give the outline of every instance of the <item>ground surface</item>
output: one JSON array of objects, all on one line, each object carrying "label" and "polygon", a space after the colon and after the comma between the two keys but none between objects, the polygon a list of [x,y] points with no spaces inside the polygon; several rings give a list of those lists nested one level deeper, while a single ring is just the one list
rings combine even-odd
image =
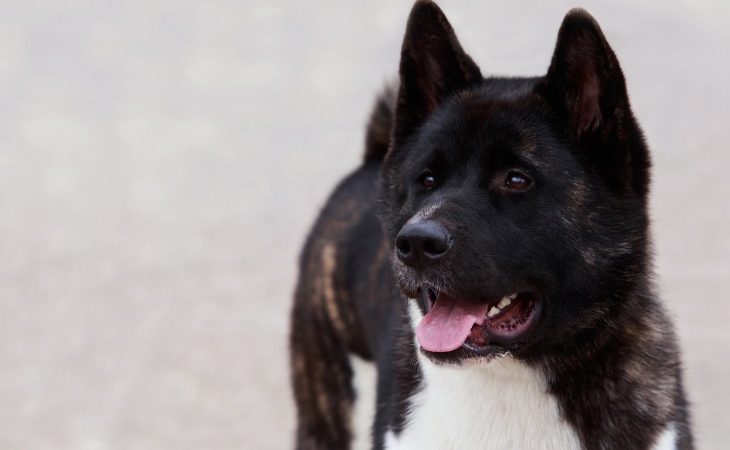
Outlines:
[{"label": "ground surface", "polygon": [[[285,335],[297,253],[305,233],[329,190],[360,159],[362,128],[374,92],[395,72],[399,44],[409,7],[407,2],[192,2],[128,1],[3,2],[0,17],[0,418],[0,449],[278,449],[291,447],[293,420],[287,373]],[[655,154],[653,210],[660,289],[677,321],[687,369],[687,382],[700,448],[723,448],[728,430],[730,314],[726,283],[730,280],[730,219],[727,134],[730,98],[728,81],[729,3],[657,1],[585,4],[601,22],[625,69],[633,103]],[[560,19],[574,2],[453,2],[443,3],[465,46],[486,73],[531,75],[545,71]]]}]

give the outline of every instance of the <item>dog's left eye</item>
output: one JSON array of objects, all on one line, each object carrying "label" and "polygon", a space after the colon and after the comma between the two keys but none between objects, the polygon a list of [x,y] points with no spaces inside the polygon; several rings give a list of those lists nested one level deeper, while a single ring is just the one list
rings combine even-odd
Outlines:
[{"label": "dog's left eye", "polygon": [[517,191],[522,191],[526,190],[530,188],[532,184],[532,179],[521,171],[511,170],[506,175],[504,183],[504,187],[510,190]]},{"label": "dog's left eye", "polygon": [[435,186],[436,182],[434,177],[432,173],[428,170],[426,170],[419,178],[420,183],[428,190],[432,190]]}]

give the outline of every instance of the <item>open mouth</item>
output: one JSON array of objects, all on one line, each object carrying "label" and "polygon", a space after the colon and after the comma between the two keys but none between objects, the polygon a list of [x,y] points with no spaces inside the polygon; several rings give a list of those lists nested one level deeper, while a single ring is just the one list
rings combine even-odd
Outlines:
[{"label": "open mouth", "polygon": [[521,341],[533,328],[541,312],[542,306],[542,295],[533,291],[522,291],[509,294],[495,300],[484,303],[476,303],[451,297],[443,293],[439,293],[430,287],[423,287],[420,292],[429,308],[416,330],[416,336],[421,347],[428,352],[441,353],[451,352],[463,347],[473,353],[482,355],[490,353],[498,347],[509,347]]}]

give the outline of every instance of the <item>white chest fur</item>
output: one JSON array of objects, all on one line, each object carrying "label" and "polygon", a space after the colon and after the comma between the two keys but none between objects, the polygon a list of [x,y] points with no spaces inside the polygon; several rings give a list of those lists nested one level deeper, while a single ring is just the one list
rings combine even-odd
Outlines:
[{"label": "white chest fur", "polygon": [[[581,447],[575,430],[560,416],[556,399],[547,392],[546,382],[541,374],[513,358],[505,357],[486,363],[477,363],[462,367],[438,366],[418,353],[423,376],[422,390],[412,397],[410,410],[405,427],[397,436],[390,430],[386,436],[386,450],[415,449],[577,449]],[[420,311],[411,309],[411,315],[420,318]]]},{"label": "white chest fur", "polygon": [[546,390],[545,382],[539,374],[523,364],[511,358],[502,358],[485,365],[457,368],[437,366],[420,357],[424,376],[423,390],[412,398],[411,409],[405,429],[397,436],[389,432],[386,442],[387,450],[411,449],[580,449],[578,437],[571,426],[560,417],[556,401]]}]

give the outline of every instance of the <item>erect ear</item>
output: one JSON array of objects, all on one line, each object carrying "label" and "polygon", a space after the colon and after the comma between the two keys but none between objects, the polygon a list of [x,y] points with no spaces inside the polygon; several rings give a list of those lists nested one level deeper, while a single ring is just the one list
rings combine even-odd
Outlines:
[{"label": "erect ear", "polygon": [[543,86],[545,95],[563,118],[568,136],[573,139],[581,157],[603,178],[609,188],[616,193],[633,193],[645,198],[648,189],[650,164],[648,150],[643,140],[643,136],[630,108],[624,77],[616,57],[605,38],[597,22],[584,10],[574,9],[567,14],[561,26],[552,60]]},{"label": "erect ear", "polygon": [[609,123],[621,114],[621,109],[628,108],[628,102],[624,78],[617,59],[605,38],[597,22],[586,11],[577,8],[570,11],[564,19],[559,32],[555,49],[547,76],[548,89],[557,105],[567,116],[569,125],[575,137],[581,138]]},{"label": "erect ear", "polygon": [[393,132],[393,145],[398,145],[448,96],[456,91],[482,79],[479,68],[462,49],[451,26],[443,13],[436,4],[430,1],[417,1],[413,7],[409,17],[401,52],[400,69],[400,83]]}]

